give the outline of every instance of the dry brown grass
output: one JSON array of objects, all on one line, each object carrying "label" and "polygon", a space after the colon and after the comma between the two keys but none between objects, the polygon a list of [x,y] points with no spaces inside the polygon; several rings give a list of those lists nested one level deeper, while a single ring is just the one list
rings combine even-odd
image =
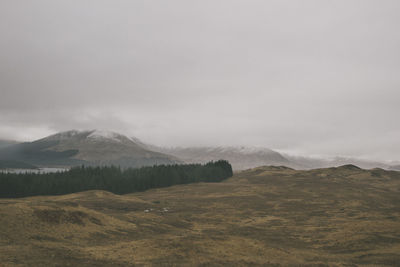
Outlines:
[{"label": "dry brown grass", "polygon": [[220,265],[323,266],[397,266],[400,262],[400,173],[377,170],[366,171],[348,167],[303,171],[298,171],[282,168],[261,167],[238,173],[226,182],[210,184],[206,183],[176,186],[122,196],[100,191],[91,191],[61,196],[0,200],[0,266],[102,266],[193,265],[216,266]]}]

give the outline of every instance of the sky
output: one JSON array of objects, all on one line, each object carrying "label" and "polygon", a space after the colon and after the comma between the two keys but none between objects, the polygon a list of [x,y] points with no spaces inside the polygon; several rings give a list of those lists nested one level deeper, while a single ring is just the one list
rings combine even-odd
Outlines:
[{"label": "sky", "polygon": [[95,129],[110,130],[137,137],[148,143],[165,146],[204,146],[237,145],[267,147],[294,154],[328,156],[351,156],[370,159],[400,160],[400,10],[400,2],[396,0],[259,0],[201,0],[139,0],[131,1],[73,0],[47,1],[1,0],[0,5],[0,138],[28,141],[61,131],[76,129]]}]

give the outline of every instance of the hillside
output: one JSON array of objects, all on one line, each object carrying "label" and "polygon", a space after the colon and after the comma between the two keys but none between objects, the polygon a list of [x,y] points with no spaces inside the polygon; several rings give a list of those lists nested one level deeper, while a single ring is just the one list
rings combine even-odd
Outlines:
[{"label": "hillside", "polygon": [[52,166],[98,165],[116,165],[124,167],[134,167],[147,166],[157,164],[171,164],[180,162],[179,160],[171,156],[161,153],[148,150],[135,143],[136,142],[132,139],[118,133],[93,130],[91,131],[69,131],[55,134],[33,142],[23,143],[8,146],[0,150],[0,160],[12,160],[34,165],[47,167]]},{"label": "hillside", "polygon": [[224,266],[228,265],[257,266],[395,266],[400,262],[400,208],[400,173],[380,169],[364,170],[352,165],[333,168],[298,171],[285,167],[260,167],[236,173],[233,177],[221,183],[204,183],[176,186],[120,196],[102,191],[89,191],[70,195],[0,200],[0,264],[14,266],[84,266],[185,265]]},{"label": "hillside", "polygon": [[0,149],[11,145],[17,144],[18,142],[10,140],[8,140],[0,139]]},{"label": "hillside", "polygon": [[37,167],[33,165],[23,162],[12,160],[0,160],[0,170],[3,169],[28,169],[32,170],[33,169],[37,169]]}]

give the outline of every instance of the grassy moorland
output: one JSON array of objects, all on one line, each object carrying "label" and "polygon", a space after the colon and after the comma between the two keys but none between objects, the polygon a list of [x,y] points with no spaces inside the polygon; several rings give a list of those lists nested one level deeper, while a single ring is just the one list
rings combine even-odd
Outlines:
[{"label": "grassy moorland", "polygon": [[322,266],[397,266],[400,261],[400,172],[379,170],[361,170],[354,166],[345,166],[337,168],[298,171],[282,167],[261,167],[237,173],[231,178],[221,183],[203,183],[180,185],[125,195],[117,195],[104,191],[91,191],[59,196],[42,196],[14,199],[0,199],[0,266],[74,266],[195,265],[213,266],[224,265]]}]

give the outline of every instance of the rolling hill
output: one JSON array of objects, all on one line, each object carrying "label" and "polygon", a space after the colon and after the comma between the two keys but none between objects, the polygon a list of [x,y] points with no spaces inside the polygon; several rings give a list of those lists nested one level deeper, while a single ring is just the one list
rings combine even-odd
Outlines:
[{"label": "rolling hill", "polygon": [[90,191],[60,196],[41,196],[17,199],[0,199],[0,265],[9,266],[397,266],[400,261],[400,209],[400,172],[379,169],[364,170],[352,165],[342,167],[301,171],[283,167],[260,167],[236,173],[233,177],[221,183],[204,183],[181,185],[124,195],[116,195],[103,191]]},{"label": "rolling hill", "polygon": [[0,150],[0,160],[16,161],[34,165],[47,167],[54,166],[96,165],[115,165],[123,167],[135,167],[148,166],[158,164],[172,164],[181,162],[177,158],[161,153],[148,150],[135,143],[134,139],[125,136],[117,133],[111,132],[94,130],[88,131],[77,131],[73,130],[55,134],[33,142],[22,143],[6,146]]}]

